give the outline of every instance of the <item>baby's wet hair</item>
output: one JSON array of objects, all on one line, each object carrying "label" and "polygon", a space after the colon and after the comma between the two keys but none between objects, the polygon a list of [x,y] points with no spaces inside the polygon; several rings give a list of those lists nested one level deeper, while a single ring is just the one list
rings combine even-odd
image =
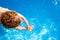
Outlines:
[{"label": "baby's wet hair", "polygon": [[[3,13],[2,14],[1,19],[1,23],[7,28],[12,28],[16,27],[21,23],[20,18],[16,12],[14,11],[7,11]],[[17,15],[18,18],[16,18]]]}]

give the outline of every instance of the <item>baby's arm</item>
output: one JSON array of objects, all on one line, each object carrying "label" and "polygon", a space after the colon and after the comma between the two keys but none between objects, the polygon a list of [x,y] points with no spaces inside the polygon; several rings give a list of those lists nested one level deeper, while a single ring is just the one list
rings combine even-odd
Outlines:
[{"label": "baby's arm", "polygon": [[[17,13],[19,16],[22,22],[23,19],[24,23],[25,21],[28,26],[29,24],[26,18],[20,14],[18,13]],[[23,27],[19,25],[20,26],[15,27],[16,29],[21,30],[27,30],[27,28]]]},{"label": "baby's arm", "polygon": [[28,20],[22,15],[18,13],[18,14],[23,21],[27,24],[28,28],[26,28],[30,31],[31,31],[33,27],[29,24]]},{"label": "baby's arm", "polygon": [[25,27],[21,27],[20,25],[16,27],[14,27],[18,30],[26,30],[26,28]]},{"label": "baby's arm", "polygon": [[[16,29],[21,30],[29,29],[27,30],[31,31],[33,27],[29,24],[28,20],[22,15],[16,12],[19,16],[21,20],[22,21],[23,21],[27,24],[28,28],[25,28],[20,26],[16,27]],[[12,11],[13,11],[13,10],[12,9]]]},{"label": "baby's arm", "polygon": [[28,25],[26,26],[30,25],[27,19],[22,15],[18,13],[18,14],[23,21]]}]

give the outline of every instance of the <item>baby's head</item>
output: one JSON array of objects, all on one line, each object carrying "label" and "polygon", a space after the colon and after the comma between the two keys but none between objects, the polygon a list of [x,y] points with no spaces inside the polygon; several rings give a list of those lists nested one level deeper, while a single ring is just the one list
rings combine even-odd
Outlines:
[{"label": "baby's head", "polygon": [[7,11],[3,13],[2,12],[1,19],[1,23],[7,28],[12,28],[17,27],[20,23],[21,22],[20,19],[19,15],[15,12],[13,11]]}]

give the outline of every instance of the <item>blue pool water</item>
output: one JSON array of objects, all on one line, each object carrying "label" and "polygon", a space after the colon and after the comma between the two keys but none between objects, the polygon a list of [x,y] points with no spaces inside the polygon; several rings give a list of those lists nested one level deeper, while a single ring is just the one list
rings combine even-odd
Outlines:
[{"label": "blue pool water", "polygon": [[[10,9],[10,10],[14,10],[18,12],[26,17],[30,24],[34,26],[34,28],[31,32],[27,30],[20,30],[12,29],[8,29],[4,28],[4,27],[1,23],[0,26],[0,40],[60,40],[60,0],[0,0],[0,6],[3,7]],[[22,23],[22,26],[26,26],[25,23]]]}]

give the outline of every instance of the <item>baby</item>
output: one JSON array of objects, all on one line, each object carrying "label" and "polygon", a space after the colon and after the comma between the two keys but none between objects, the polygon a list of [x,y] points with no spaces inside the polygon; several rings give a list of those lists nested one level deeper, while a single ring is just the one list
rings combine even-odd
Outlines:
[{"label": "baby", "polygon": [[[3,24],[5,28],[14,28],[20,30],[26,30],[26,29],[30,31],[32,30],[32,27],[29,23],[26,18],[17,12],[16,12],[12,10],[10,10],[6,8],[0,7],[0,23],[2,23]],[[23,21],[27,24],[28,28],[23,27],[22,28],[19,24]]]}]

